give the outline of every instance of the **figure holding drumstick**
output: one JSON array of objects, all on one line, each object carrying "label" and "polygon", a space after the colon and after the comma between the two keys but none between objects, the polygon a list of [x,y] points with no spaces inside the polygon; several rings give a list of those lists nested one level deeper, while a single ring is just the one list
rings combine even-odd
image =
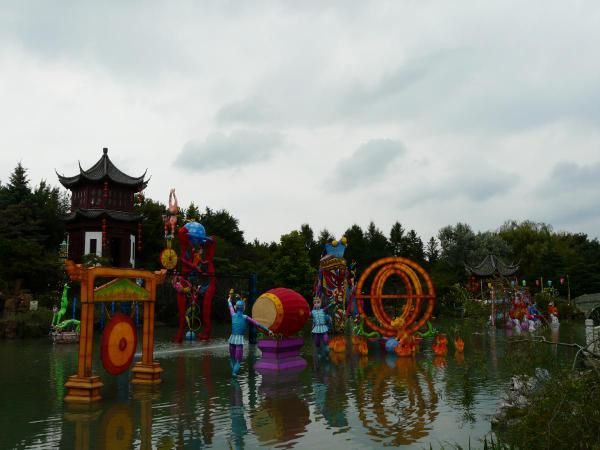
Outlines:
[{"label": "figure holding drumstick", "polygon": [[273,337],[273,332],[250,317],[244,314],[245,304],[238,294],[236,297],[235,309],[232,303],[232,298],[235,290],[231,289],[227,301],[232,321],[232,333],[229,339],[230,364],[232,371],[232,376],[235,377],[238,375],[243,357],[244,336],[247,328],[248,321]]},{"label": "figure holding drumstick", "polygon": [[326,354],[329,350],[328,345],[329,340],[328,333],[328,325],[331,321],[331,318],[324,312],[335,303],[331,302],[326,308],[321,308],[321,298],[315,297],[313,300],[313,309],[311,313],[313,321],[312,336],[317,352],[320,352],[322,347]]}]

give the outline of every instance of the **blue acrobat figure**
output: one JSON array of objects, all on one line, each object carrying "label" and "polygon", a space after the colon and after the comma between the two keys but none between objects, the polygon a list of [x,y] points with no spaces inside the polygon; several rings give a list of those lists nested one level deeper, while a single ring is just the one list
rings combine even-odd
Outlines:
[{"label": "blue acrobat figure", "polygon": [[329,350],[328,343],[329,343],[328,330],[328,325],[331,321],[330,316],[326,314],[326,310],[333,305],[333,301],[326,308],[321,308],[322,303],[321,298],[315,297],[313,300],[313,309],[311,313],[313,324],[312,332],[313,340],[318,353],[321,349],[327,354]]},{"label": "blue acrobat figure", "polygon": [[229,339],[230,364],[233,378],[238,375],[243,357],[244,336],[247,329],[247,322],[250,322],[273,337],[273,332],[250,317],[244,314],[245,304],[237,295],[237,300],[234,308],[231,301],[234,291],[231,289],[227,300],[232,320],[232,333]]}]

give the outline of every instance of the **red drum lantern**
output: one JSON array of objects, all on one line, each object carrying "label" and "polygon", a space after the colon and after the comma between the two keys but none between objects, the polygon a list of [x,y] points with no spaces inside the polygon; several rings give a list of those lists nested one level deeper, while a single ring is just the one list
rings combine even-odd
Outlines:
[{"label": "red drum lantern", "polygon": [[310,313],[308,303],[302,295],[292,289],[284,288],[275,288],[264,293],[256,300],[252,309],[252,317],[261,324],[277,334],[281,334],[285,336],[290,336],[300,331],[308,319]]}]

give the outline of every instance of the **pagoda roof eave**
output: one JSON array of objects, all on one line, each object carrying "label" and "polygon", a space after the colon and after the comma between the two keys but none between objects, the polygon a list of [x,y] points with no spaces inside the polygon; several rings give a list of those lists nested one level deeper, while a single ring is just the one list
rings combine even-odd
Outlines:
[{"label": "pagoda roof eave", "polygon": [[102,209],[83,209],[79,208],[71,212],[62,219],[66,222],[71,222],[80,217],[88,219],[96,219],[103,216],[117,221],[128,222],[135,222],[141,220],[142,216],[139,214],[130,212]]},{"label": "pagoda roof eave", "polygon": [[108,156],[107,149],[104,149],[102,157],[88,170],[84,170],[79,162],[79,174],[70,177],[59,174],[56,172],[60,182],[65,188],[70,189],[75,187],[83,181],[94,182],[99,182],[105,180],[110,180],[115,183],[125,186],[136,188],[137,191],[141,191],[147,186],[148,180],[145,180],[147,169],[141,176],[135,177],[126,174],[117,168]]},{"label": "pagoda roof eave", "polygon": [[465,263],[465,268],[470,274],[481,277],[489,277],[494,275],[511,276],[515,274],[519,269],[519,264],[507,264],[494,255],[490,254],[484,258],[482,262],[475,266],[471,266]]}]

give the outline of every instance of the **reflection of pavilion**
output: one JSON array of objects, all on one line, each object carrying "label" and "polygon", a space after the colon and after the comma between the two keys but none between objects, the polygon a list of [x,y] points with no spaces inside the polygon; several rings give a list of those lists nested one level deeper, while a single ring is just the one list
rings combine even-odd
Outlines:
[{"label": "reflection of pavilion", "polygon": [[432,424],[438,414],[436,409],[438,400],[431,375],[419,367],[414,358],[396,358],[392,367],[386,364],[373,364],[366,371],[365,379],[358,380],[356,390],[356,399],[359,412],[358,416],[371,437],[395,446],[410,444],[424,437],[428,434],[427,428]]}]

